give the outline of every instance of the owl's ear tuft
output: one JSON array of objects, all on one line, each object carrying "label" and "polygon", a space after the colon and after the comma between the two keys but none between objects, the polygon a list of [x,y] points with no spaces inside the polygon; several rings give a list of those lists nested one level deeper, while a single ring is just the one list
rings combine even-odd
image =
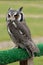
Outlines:
[{"label": "owl's ear tuft", "polygon": [[13,9],[11,8],[9,8],[8,11]]},{"label": "owl's ear tuft", "polygon": [[23,7],[21,7],[20,6],[19,11],[22,11]]},{"label": "owl's ear tuft", "polygon": [[10,9],[9,7],[8,12]]}]

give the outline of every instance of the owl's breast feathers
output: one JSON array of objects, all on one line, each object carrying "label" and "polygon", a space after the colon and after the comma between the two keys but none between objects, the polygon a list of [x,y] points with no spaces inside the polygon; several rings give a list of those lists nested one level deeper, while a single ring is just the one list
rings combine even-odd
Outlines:
[{"label": "owl's breast feathers", "polygon": [[[26,24],[24,23],[16,21],[9,24],[8,26],[11,32],[15,37],[16,38],[16,35],[19,35],[19,36],[17,36],[17,37],[20,37],[21,40],[22,38],[26,40],[26,39],[31,39],[31,34],[29,29]],[[16,34],[16,35],[15,34]]]},{"label": "owl's breast feathers", "polygon": [[19,43],[20,40],[21,42],[26,40],[26,38],[24,34],[21,29],[19,29],[18,25],[15,23],[17,26],[16,28],[13,23],[9,23],[11,24],[8,24],[8,27],[10,31],[9,34],[11,31],[11,33]]}]

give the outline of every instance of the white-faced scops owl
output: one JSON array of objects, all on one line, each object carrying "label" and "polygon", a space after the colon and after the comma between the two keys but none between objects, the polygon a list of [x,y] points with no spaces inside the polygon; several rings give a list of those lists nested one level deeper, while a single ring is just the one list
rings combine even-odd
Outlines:
[{"label": "white-faced scops owl", "polygon": [[17,10],[15,10],[11,8],[9,8],[7,14],[6,18],[7,24],[7,29],[10,36],[14,43],[19,47],[25,49],[29,54],[30,52],[30,54],[32,57],[35,51],[37,53],[39,51],[38,47],[34,44],[33,39],[32,41],[30,30],[26,24],[23,12],[22,11],[23,7],[22,7]]}]

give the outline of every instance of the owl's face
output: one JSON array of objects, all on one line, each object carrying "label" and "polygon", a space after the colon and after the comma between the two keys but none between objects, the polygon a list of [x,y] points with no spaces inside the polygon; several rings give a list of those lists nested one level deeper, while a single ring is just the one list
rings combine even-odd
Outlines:
[{"label": "owl's face", "polygon": [[23,15],[22,11],[22,7],[18,10],[13,10],[11,7],[8,11],[7,18],[6,16],[7,21],[11,22],[16,20],[19,21],[23,21],[24,16]]}]

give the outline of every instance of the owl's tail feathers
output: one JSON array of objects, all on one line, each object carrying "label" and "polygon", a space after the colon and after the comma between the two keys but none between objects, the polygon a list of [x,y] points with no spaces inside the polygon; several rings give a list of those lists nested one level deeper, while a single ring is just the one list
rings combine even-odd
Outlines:
[{"label": "owl's tail feathers", "polygon": [[32,56],[33,58],[33,54],[29,48],[25,47],[25,49],[29,55],[31,59]]},{"label": "owl's tail feathers", "polygon": [[26,48],[25,48],[27,52],[31,54],[32,57],[34,54],[35,53],[39,53],[40,52],[38,47],[37,46],[37,45],[33,44],[35,43],[29,40],[28,41],[26,44]]}]

